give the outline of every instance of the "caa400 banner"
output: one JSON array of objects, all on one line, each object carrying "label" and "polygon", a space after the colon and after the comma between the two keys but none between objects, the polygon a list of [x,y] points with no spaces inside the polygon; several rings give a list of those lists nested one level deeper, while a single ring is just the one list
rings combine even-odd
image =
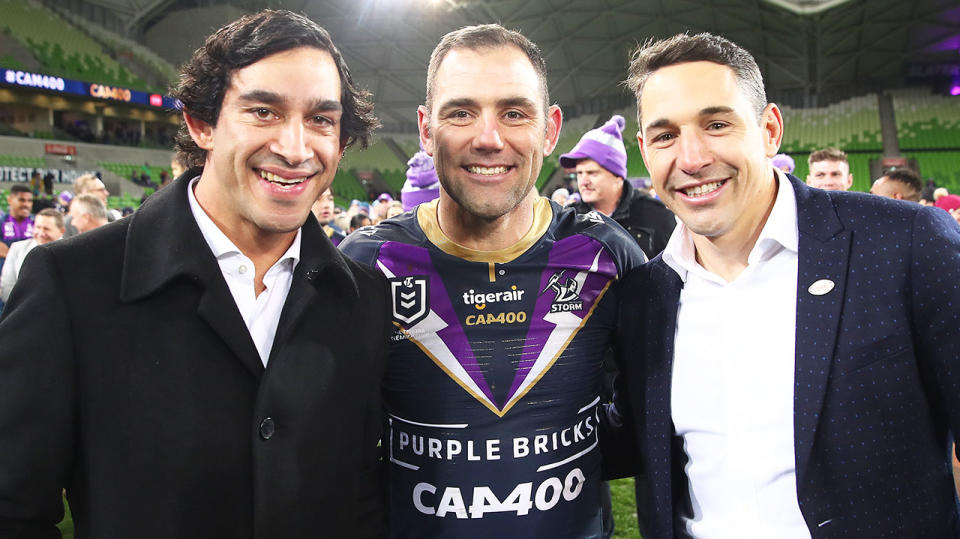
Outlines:
[{"label": "caa400 banner", "polygon": [[4,77],[0,81],[5,84],[67,94],[78,95],[172,110],[180,108],[180,102],[170,97],[157,94],[152,94],[136,90],[93,82],[86,82],[63,78],[55,76],[0,67]]}]

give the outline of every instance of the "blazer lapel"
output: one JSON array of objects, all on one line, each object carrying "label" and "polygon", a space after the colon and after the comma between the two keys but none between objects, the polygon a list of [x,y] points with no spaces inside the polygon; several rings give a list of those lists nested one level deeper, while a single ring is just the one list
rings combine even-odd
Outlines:
[{"label": "blazer lapel", "polygon": [[807,187],[791,176],[797,198],[799,241],[799,262],[798,266],[794,401],[794,440],[798,482],[801,482],[809,460],[819,420],[834,354],[844,300],[852,233],[844,230],[828,193]]},{"label": "blazer lapel", "polygon": [[[651,287],[646,290],[648,311],[644,317],[648,350],[644,380],[646,395],[644,401],[647,433],[642,434],[648,441],[649,457],[643,460],[651,467],[644,471],[653,485],[653,503],[659,515],[651,516],[667,526],[673,527],[676,502],[673,498],[674,482],[683,478],[673,477],[673,442],[674,434],[671,403],[672,387],[672,369],[679,302],[683,282],[679,275],[658,257],[651,264]],[[673,536],[672,531],[666,535]]]},{"label": "blazer lapel", "polygon": [[184,277],[201,288],[197,314],[203,319],[253,375],[259,378],[264,370],[264,366],[223,277],[219,267],[191,212],[187,192],[189,182],[201,173],[203,169],[192,169],[152,196],[132,215],[126,240],[120,295],[122,301],[129,302],[137,301],[154,293],[170,282]]}]

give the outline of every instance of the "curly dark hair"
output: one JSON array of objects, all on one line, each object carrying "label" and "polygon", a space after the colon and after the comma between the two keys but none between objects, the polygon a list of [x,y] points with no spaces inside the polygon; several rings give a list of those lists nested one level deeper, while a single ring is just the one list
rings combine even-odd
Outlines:
[{"label": "curly dark hair", "polygon": [[[284,10],[264,10],[258,13],[245,16],[223,27],[207,38],[203,46],[195,51],[189,61],[182,67],[178,85],[171,91],[171,95],[182,102],[183,110],[191,116],[213,126],[217,123],[223,100],[233,72],[250,65],[270,55],[299,47],[313,47],[330,53],[337,67],[341,85],[341,103],[343,110],[341,129],[341,141],[345,147],[357,144],[361,149],[367,146],[373,131],[380,125],[373,113],[372,95],[368,92],[356,86],[339,50],[333,43],[327,31],[305,16]],[[176,136],[177,158],[189,168],[203,166],[206,158],[206,151],[198,147],[191,137],[184,122]]]}]

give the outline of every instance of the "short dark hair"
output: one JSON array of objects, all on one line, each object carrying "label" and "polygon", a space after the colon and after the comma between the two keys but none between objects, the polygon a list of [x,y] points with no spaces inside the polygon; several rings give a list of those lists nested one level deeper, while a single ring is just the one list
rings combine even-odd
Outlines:
[{"label": "short dark hair", "polygon": [[[183,104],[184,112],[210,125],[216,125],[233,72],[257,62],[270,55],[301,47],[312,47],[328,52],[336,64],[340,79],[342,108],[341,141],[345,147],[356,143],[362,148],[366,148],[373,130],[380,125],[374,114],[371,94],[355,85],[341,54],[332,41],[327,31],[305,16],[284,10],[264,10],[258,13],[245,16],[221,28],[207,38],[203,46],[196,50],[189,61],[182,68],[178,85],[170,93]],[[198,147],[191,137],[184,122],[176,136],[176,147],[179,159],[189,168],[203,166],[207,151]]]},{"label": "short dark hair", "polygon": [[768,103],[760,70],[753,56],[746,50],[725,38],[707,33],[700,33],[692,36],[683,32],[666,39],[658,40],[651,39],[636,48],[631,55],[626,85],[633,93],[637,100],[637,119],[642,131],[640,101],[644,86],[650,75],[659,69],[678,64],[701,61],[705,61],[726,66],[732,69],[736,76],[740,87],[746,94],[754,108],[758,121],[762,118],[762,112]]},{"label": "short dark hair", "polygon": [[824,161],[840,161],[849,164],[846,153],[839,149],[834,147],[828,147],[811,153],[808,158],[808,165],[812,165],[814,163]]},{"label": "short dark hair", "polygon": [[14,184],[10,189],[10,196],[13,196],[19,193],[32,193],[31,189],[27,186],[22,184]]},{"label": "short dark hair", "polygon": [[923,191],[923,183],[917,173],[912,170],[905,168],[896,168],[885,173],[882,175],[890,180],[898,182],[905,185],[909,188],[909,192],[905,192],[903,198],[910,201],[919,202],[921,195],[921,191]]},{"label": "short dark hair", "polygon": [[370,220],[369,215],[363,213],[359,213],[355,215],[350,219],[350,228],[359,228],[363,226],[363,222],[365,219]]},{"label": "short dark hair", "polygon": [[63,230],[65,227],[64,222],[64,218],[63,214],[59,211],[53,208],[44,208],[36,214],[37,217],[41,216],[48,217],[54,219],[55,224],[59,229]]},{"label": "short dark hair", "polygon": [[428,67],[426,86],[426,109],[431,110],[436,74],[445,56],[452,50],[460,48],[473,50],[494,48],[506,46],[515,46],[523,52],[534,67],[541,85],[544,105],[544,116],[550,104],[549,93],[547,80],[547,71],[545,59],[537,45],[518,32],[509,30],[498,24],[486,24],[464,27],[448,33],[443,36],[431,55]]}]

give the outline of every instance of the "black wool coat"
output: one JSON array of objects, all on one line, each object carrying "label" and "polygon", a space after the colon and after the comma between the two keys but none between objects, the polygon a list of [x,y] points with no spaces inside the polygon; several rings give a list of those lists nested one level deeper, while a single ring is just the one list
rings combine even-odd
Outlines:
[{"label": "black wool coat", "polygon": [[66,488],[79,538],[194,538],[381,537],[384,524],[377,443],[380,429],[379,383],[385,363],[390,305],[383,277],[340,256],[311,214],[302,229],[302,250],[265,369],[214,258],[190,212],[186,183],[199,172],[194,169],[148,199],[133,216],[32,252],[0,322],[0,537],[58,538],[55,525],[62,517],[61,489]]}]

